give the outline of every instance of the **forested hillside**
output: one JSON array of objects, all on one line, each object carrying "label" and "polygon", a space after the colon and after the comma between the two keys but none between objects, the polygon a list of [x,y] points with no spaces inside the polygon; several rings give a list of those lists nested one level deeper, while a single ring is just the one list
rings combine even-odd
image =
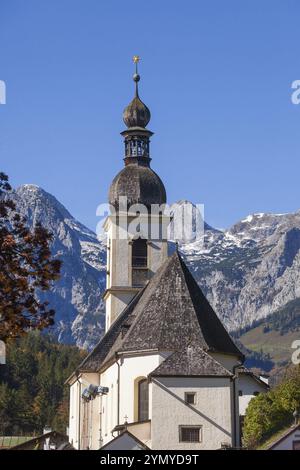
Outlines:
[{"label": "forested hillside", "polygon": [[35,332],[7,345],[7,365],[0,365],[0,435],[15,435],[37,433],[41,432],[46,424],[54,429],[65,433],[68,422],[68,387],[64,386],[65,380],[84,357],[85,352],[76,347],[59,344],[52,340],[50,336],[46,336],[40,333]]},{"label": "forested hillside", "polygon": [[293,342],[300,339],[300,298],[296,298],[285,305],[264,319],[259,319],[248,326],[231,333],[240,346],[247,358],[247,366],[258,368],[275,376],[281,376],[286,366],[291,363],[292,354],[294,350],[292,347]]}]

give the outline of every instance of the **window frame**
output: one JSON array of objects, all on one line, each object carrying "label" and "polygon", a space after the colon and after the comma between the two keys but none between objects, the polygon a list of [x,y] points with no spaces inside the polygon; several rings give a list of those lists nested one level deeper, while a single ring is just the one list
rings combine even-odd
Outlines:
[{"label": "window frame", "polygon": [[[196,392],[186,392],[185,391],[184,396],[185,403],[191,406],[195,406],[197,402],[197,396]],[[190,395],[192,395],[194,399],[193,403],[189,403],[187,397]]]},{"label": "window frame", "polygon": [[[138,394],[137,398],[138,402],[137,406],[138,406],[137,414],[138,418],[138,422],[145,421],[149,419],[149,386],[148,379],[146,378],[142,378],[144,379],[139,380],[137,384],[138,390]],[[142,411],[141,401],[141,397],[140,388],[142,384],[146,384],[147,396],[147,417],[142,418],[141,414],[142,415],[141,411]]]},{"label": "window frame", "polygon": [[132,269],[136,269],[139,270],[139,269],[146,270],[148,269],[149,258],[148,245],[148,240],[140,237],[139,238],[133,239],[131,242],[131,265]]},{"label": "window frame", "polygon": [[[179,441],[180,443],[191,444],[198,444],[203,442],[203,426],[201,425],[179,425]],[[183,440],[182,431],[184,429],[195,429],[199,431],[199,440]]]}]

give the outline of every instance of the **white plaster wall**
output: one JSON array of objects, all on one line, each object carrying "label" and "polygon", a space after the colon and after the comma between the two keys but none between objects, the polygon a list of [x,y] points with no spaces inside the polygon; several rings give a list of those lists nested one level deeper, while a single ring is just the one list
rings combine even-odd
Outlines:
[{"label": "white plaster wall", "polygon": [[[232,408],[231,403],[230,380],[226,378],[193,378],[183,377],[181,378],[156,378],[152,386],[152,449],[196,450],[199,449],[216,449],[220,448],[222,443],[232,444]],[[179,442],[179,425],[198,425],[202,426],[202,443],[185,443]],[[184,393],[190,391],[196,393],[196,405],[192,407],[186,405],[184,401]]]},{"label": "white plaster wall", "polygon": [[100,410],[101,412],[100,425],[98,428],[99,443],[101,443],[101,446],[105,444],[110,441],[113,437],[111,433],[112,429],[118,424],[118,367],[116,363],[115,363],[105,371],[105,372],[101,374],[100,381],[101,385],[109,388],[108,394],[104,396],[100,399]]},{"label": "white plaster wall", "polygon": [[136,294],[138,292],[134,291],[130,292],[131,291],[116,291],[108,294],[106,302],[106,331],[110,326],[129,303]]},{"label": "white plaster wall", "polygon": [[254,392],[265,393],[267,390],[267,388],[252,377],[248,375],[244,374],[239,374],[236,387],[237,387],[237,394],[241,390],[243,394],[242,396],[239,396],[239,412],[242,417],[246,414],[246,410],[251,400],[254,396]]},{"label": "white plaster wall", "polygon": [[[134,414],[134,382],[137,377],[147,377],[149,373],[153,371],[161,362],[163,358],[160,354],[148,354],[150,355],[127,357],[125,357],[120,369],[120,386],[121,390],[120,413],[120,422],[124,423],[124,416],[128,417],[127,421],[132,423],[135,419]],[[151,411],[152,407],[151,403],[152,399],[152,395],[151,384],[149,386],[149,417],[151,420]]]},{"label": "white plaster wall", "polygon": [[112,314],[113,316],[112,309],[112,295],[110,294],[106,296],[105,301],[105,310],[106,314],[105,323],[105,334],[107,331],[110,327],[112,323]]},{"label": "white plaster wall", "polygon": [[152,241],[148,243],[149,262],[150,263],[148,263],[151,275],[153,275],[167,258],[167,242],[163,241]]},{"label": "white plaster wall", "polygon": [[112,286],[130,286],[131,284],[130,273],[131,261],[129,258],[129,252],[132,250],[127,239],[125,240],[115,240],[115,246],[116,248],[114,253],[112,253],[113,261],[115,264],[115,275],[112,281]]},{"label": "white plaster wall", "polygon": [[231,355],[222,354],[218,353],[210,353],[210,357],[211,356],[215,359],[228,370],[233,373],[233,367],[236,365],[240,364],[240,360],[237,356]]},{"label": "white plaster wall", "polygon": [[80,385],[78,382],[74,382],[70,387],[70,394],[69,417],[69,442],[78,450],[78,432],[79,406],[78,401]]},{"label": "white plaster wall", "polygon": [[[83,390],[91,384],[99,385],[99,374],[91,373],[87,374],[82,374],[70,387],[70,396],[69,419],[69,440],[76,449],[83,447],[83,439],[89,447],[93,446],[93,442],[95,439],[94,430],[99,427],[99,413],[94,413],[95,403],[98,400],[94,400],[84,407],[81,397]],[[84,412],[87,413],[87,429],[83,433],[83,420]],[[79,426],[79,419],[80,421],[80,429]],[[79,441],[79,436],[80,438],[80,444]]]},{"label": "white plaster wall", "polygon": [[130,286],[129,277],[129,253],[130,249],[128,239],[117,238],[117,227],[115,226],[115,222],[113,218],[109,217],[105,226],[107,233],[108,244],[109,248],[107,269],[108,267],[109,274],[107,277],[107,288],[114,286]]},{"label": "white plaster wall", "polygon": [[[123,424],[126,416],[129,423],[134,421],[134,383],[136,378],[141,377],[147,377],[149,373],[153,371],[170,353],[168,352],[163,352],[159,354],[151,354],[137,355],[126,357],[119,359],[119,370],[116,362],[101,375],[100,384],[109,388],[109,393],[102,398],[101,413],[101,423],[100,425],[102,440],[101,442],[103,446],[113,438],[111,431],[117,424]],[[149,418],[151,418],[152,404],[152,385],[149,383]],[[120,392],[119,415],[120,423],[118,421],[118,378],[119,376]],[[98,426],[98,437],[100,432]]]},{"label": "white plaster wall", "polygon": [[[172,392],[170,394],[153,383],[149,383],[149,417],[152,421],[151,426],[152,444],[146,443],[154,449],[198,449],[219,448],[222,442],[231,443],[232,421],[231,405],[230,380],[221,378],[212,379],[208,378],[166,378],[159,381]],[[89,417],[88,432],[83,436],[82,426],[83,414],[83,407],[81,403],[81,448],[88,443],[89,448],[98,449],[112,440],[112,430],[118,423],[123,425],[126,415],[129,423],[135,421],[134,406],[134,382],[137,377],[146,377],[171,353],[162,353],[124,356],[119,362],[120,367],[115,363],[102,374],[83,374],[80,379],[81,383],[75,382],[70,389],[70,442],[73,442],[74,447],[78,449],[78,422],[79,408],[78,399],[85,387],[91,383],[100,384],[109,388],[109,393],[88,403],[85,410]],[[179,442],[178,425],[198,424],[203,426],[203,442],[195,446]],[[182,403],[185,391],[197,391],[197,402],[194,410]],[[120,378],[120,402],[118,407],[118,377]],[[118,409],[119,408],[120,423],[118,419]]]},{"label": "white plaster wall", "polygon": [[133,424],[128,426],[128,431],[135,436],[142,442],[146,444],[147,446],[151,448],[151,421],[145,421],[147,422],[136,423],[138,424]]},{"label": "white plaster wall", "polygon": [[[80,448],[84,448],[86,446],[91,449],[98,445],[96,448],[100,448],[98,444],[99,440],[97,431],[99,428],[100,420],[98,398],[95,398],[87,403],[85,406],[81,399],[81,439]],[[91,384],[96,385],[100,385],[100,378],[99,374],[95,373],[83,373],[80,378],[81,386],[81,392]],[[83,428],[83,423],[84,413],[86,413],[86,429]]]},{"label": "white plaster wall", "polygon": [[[105,224],[105,228],[107,233],[108,246],[106,288],[109,289],[116,287],[132,287],[131,259],[131,252],[132,248],[128,239],[117,238],[117,226],[116,228],[114,217],[108,217]],[[131,292],[109,292],[106,299],[106,331],[113,322],[125,308],[136,293],[136,291]],[[167,258],[167,241],[151,241],[148,245],[148,265],[150,278]],[[147,227],[148,221],[148,217],[142,217],[143,222]],[[132,221],[132,218],[128,217],[128,222]],[[121,222],[124,223],[123,215]],[[158,219],[155,222],[157,225]]]}]

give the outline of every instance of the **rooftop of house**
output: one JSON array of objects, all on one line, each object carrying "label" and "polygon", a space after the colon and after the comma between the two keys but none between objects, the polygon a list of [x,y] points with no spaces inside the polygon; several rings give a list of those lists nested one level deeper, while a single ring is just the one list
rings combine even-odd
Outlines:
[{"label": "rooftop of house", "polygon": [[126,444],[126,450],[149,450],[149,447],[139,439],[127,429],[125,429],[117,436],[101,448],[100,451],[107,450],[119,450],[123,448],[122,445]]},{"label": "rooftop of house", "polygon": [[43,450],[45,441],[49,438],[49,444],[54,446],[58,450],[74,450],[73,446],[68,442],[68,436],[65,435],[56,431],[49,431],[49,432],[25,441],[25,442],[21,443],[10,448],[12,450]]},{"label": "rooftop of house", "polygon": [[[267,389],[271,388],[270,387],[268,381],[268,376],[264,375],[261,375],[259,376],[249,369],[243,365],[239,367],[238,373],[241,374],[247,375],[254,379],[255,380],[263,387]],[[265,377],[265,380],[262,379],[262,377]]]},{"label": "rooftop of house", "polygon": [[271,450],[287,438],[293,433],[296,431],[300,431],[300,424],[298,423],[299,424],[294,424],[277,432],[262,445],[261,448],[267,450]]}]

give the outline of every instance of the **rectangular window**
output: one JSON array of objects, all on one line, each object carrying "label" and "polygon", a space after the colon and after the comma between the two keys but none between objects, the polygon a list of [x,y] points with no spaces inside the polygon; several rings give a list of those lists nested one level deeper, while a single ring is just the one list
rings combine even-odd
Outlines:
[{"label": "rectangular window", "polygon": [[180,442],[193,443],[198,443],[202,441],[202,426],[179,426],[179,440]]},{"label": "rectangular window", "polygon": [[143,379],[138,382],[138,420],[141,421],[148,420],[149,416],[149,388],[147,379]]},{"label": "rectangular window", "polygon": [[147,245],[147,240],[145,239],[139,238],[132,241],[132,267],[137,268],[146,268],[147,266],[147,254],[148,250]]},{"label": "rectangular window", "polygon": [[185,402],[190,405],[195,405],[196,403],[196,393],[192,392],[185,392]]}]

